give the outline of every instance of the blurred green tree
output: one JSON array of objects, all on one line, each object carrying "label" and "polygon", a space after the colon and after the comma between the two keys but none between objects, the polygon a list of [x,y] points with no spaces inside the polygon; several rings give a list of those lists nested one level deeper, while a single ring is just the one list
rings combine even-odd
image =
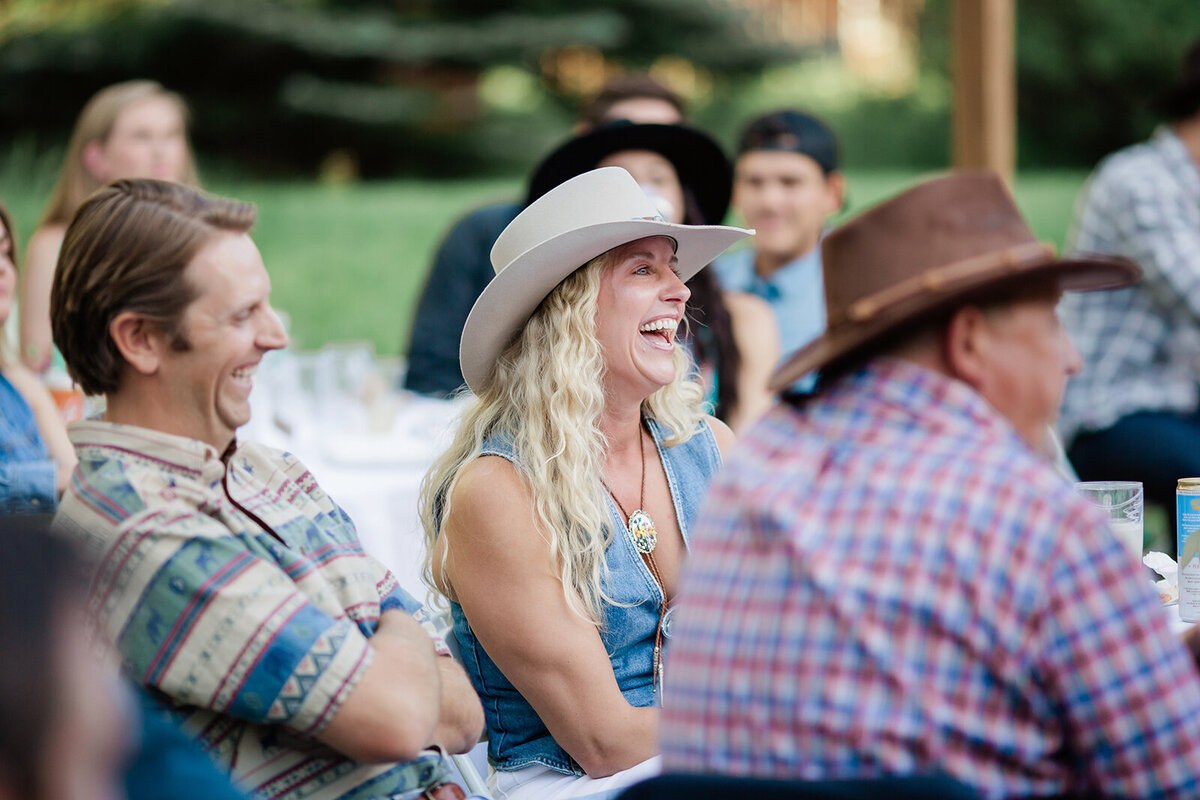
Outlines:
[{"label": "blurred green tree", "polygon": [[[1158,120],[1151,110],[1152,99],[1176,78],[1186,46],[1200,36],[1200,3],[1195,0],[1143,0],[1135,4],[1120,0],[1018,0],[1016,44],[1019,143],[1018,156],[1021,167],[1090,166],[1107,153],[1147,136]],[[927,0],[921,16],[921,45],[924,67],[949,76],[951,67],[950,0]]]},{"label": "blurred green tree", "polygon": [[757,37],[747,10],[726,0],[516,0],[106,0],[89,4],[59,0],[32,7],[28,0],[15,0],[15,10],[0,26],[0,139],[34,135],[62,139],[86,98],[106,84],[134,77],[151,77],[184,94],[193,108],[196,147],[262,171],[326,168],[377,176],[401,171],[446,174],[528,164],[569,128],[575,104],[616,68],[651,68],[702,102],[714,93],[734,91],[738,79],[796,55],[793,48]]}]

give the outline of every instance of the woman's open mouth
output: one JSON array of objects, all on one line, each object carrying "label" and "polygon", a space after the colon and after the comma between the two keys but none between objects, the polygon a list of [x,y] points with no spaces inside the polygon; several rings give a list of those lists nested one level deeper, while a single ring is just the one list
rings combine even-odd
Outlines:
[{"label": "woman's open mouth", "polygon": [[673,349],[674,338],[678,323],[676,319],[667,317],[654,320],[641,326],[638,331],[650,344],[658,349],[666,350]]}]

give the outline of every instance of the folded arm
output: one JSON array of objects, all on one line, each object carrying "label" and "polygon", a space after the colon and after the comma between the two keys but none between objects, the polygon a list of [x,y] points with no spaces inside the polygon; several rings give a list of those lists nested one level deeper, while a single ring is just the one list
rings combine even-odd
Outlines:
[{"label": "folded arm", "polygon": [[434,732],[433,741],[446,751],[452,753],[467,753],[481,740],[484,726],[484,719],[481,705],[473,686],[461,666],[448,656],[440,656],[437,661],[441,687],[438,724]]},{"label": "folded arm", "polygon": [[[322,601],[309,596],[277,564],[212,518],[181,503],[134,518],[101,566],[92,593],[133,677],[184,704],[205,708],[261,724],[279,724],[323,742],[360,763],[407,761],[434,742],[440,728],[445,689],[433,639],[412,615],[396,608],[382,613],[370,639],[350,617],[329,606],[330,592]],[[122,553],[136,550],[139,558],[126,564]],[[453,698],[456,703],[479,704],[470,696]],[[445,735],[464,737],[467,732],[451,727]],[[469,723],[470,712],[456,712]]]}]

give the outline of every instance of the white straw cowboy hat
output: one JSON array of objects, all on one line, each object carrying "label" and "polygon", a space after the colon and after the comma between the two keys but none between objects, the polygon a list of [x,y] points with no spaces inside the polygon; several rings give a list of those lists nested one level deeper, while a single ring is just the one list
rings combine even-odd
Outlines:
[{"label": "white straw cowboy hat", "polygon": [[1139,280],[1142,271],[1131,259],[1087,253],[1058,259],[1053,247],[1037,241],[1021,216],[1002,180],[992,172],[962,172],[924,182],[870,209],[828,234],[821,244],[828,325],[825,333],[798,351],[777,370],[770,381],[771,389],[782,389],[809,372],[842,361],[959,302],[986,300],[989,292],[1048,277],[1056,277],[1063,291],[1088,291],[1121,288]]},{"label": "white straw cowboy hat", "polygon": [[503,231],[492,248],[491,258],[496,274],[476,301],[465,324],[460,343],[460,364],[468,387],[477,394],[487,382],[500,355],[542,301],[566,277],[592,259],[620,245],[650,236],[666,236],[674,241],[680,279],[685,281],[735,242],[754,233],[750,230],[724,226],[694,226],[664,222],[650,199],[627,171],[618,167],[605,167],[584,173],[557,186],[526,207]]}]

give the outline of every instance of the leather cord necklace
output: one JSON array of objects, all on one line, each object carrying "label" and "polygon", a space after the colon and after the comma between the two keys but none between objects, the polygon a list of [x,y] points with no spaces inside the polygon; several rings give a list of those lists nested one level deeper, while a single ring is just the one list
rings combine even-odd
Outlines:
[{"label": "leather cord necklace", "polygon": [[667,606],[665,584],[658,569],[653,553],[657,544],[657,532],[649,515],[644,511],[646,467],[645,445],[642,428],[639,428],[639,448],[641,456],[641,484],[639,507],[630,515],[601,476],[601,482],[627,521],[626,528],[632,542],[660,589],[662,600],[655,636],[655,644],[653,654],[653,682],[652,691],[656,692],[661,679],[662,645],[663,625]]}]

